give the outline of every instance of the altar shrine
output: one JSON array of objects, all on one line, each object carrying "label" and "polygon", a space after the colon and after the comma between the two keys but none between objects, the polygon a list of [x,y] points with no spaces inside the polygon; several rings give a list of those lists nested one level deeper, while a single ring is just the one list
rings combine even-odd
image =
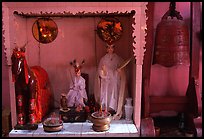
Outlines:
[{"label": "altar shrine", "polygon": [[[76,136],[80,137],[87,136],[122,136],[127,137],[152,136],[156,136],[160,131],[155,117],[177,115],[181,116],[185,113],[185,129],[182,134],[187,135],[200,136],[200,128],[196,122],[200,117],[202,111],[201,96],[202,88],[199,83],[202,82],[198,68],[200,68],[199,49],[200,44],[196,33],[200,32],[199,22],[200,8],[195,10],[196,5],[200,5],[200,3],[192,2],[186,3],[189,7],[179,7],[184,14],[184,20],[188,15],[192,18],[187,23],[192,26],[190,33],[185,35],[191,37],[190,42],[186,41],[186,48],[190,50],[185,52],[187,66],[181,64],[177,65],[168,65],[168,59],[162,59],[163,49],[158,45],[157,51],[154,41],[155,24],[153,20],[158,20],[161,12],[154,8],[157,2],[49,2],[2,2],[2,41],[5,57],[5,63],[8,73],[8,81],[11,127],[10,137],[25,136],[67,136],[71,137]],[[26,50],[23,55],[26,61],[19,62],[18,67],[22,64],[27,65],[28,68],[35,66],[42,67],[47,75],[46,79],[49,78],[49,83],[43,84],[42,90],[36,94],[44,93],[49,85],[49,95],[42,95],[46,101],[39,99],[37,103],[33,100],[29,101],[29,114],[36,105],[41,104],[46,107],[46,114],[40,117],[42,121],[32,122],[38,125],[35,129],[23,131],[14,128],[19,122],[21,117],[17,116],[19,111],[17,95],[19,93],[13,78],[12,67],[14,62],[11,60],[13,50],[19,50],[25,46]],[[45,121],[51,118],[51,127],[55,123],[52,116],[47,111],[57,111],[57,120],[63,128],[56,132],[47,132],[43,131],[43,126]],[[21,80],[29,86],[22,85],[23,90],[33,90],[28,88],[32,82],[31,76],[24,67],[23,70],[19,70],[15,71],[26,76]],[[70,61],[82,61],[83,68],[80,67],[80,79],[74,75],[79,73]],[[172,17],[172,12],[179,14],[175,9],[175,3],[171,2],[169,8],[163,8],[163,12],[166,10]],[[46,100],[46,96],[52,99],[52,107],[47,108]],[[109,61],[100,65],[101,59],[105,56]],[[159,66],[158,60],[161,60],[166,67]],[[108,118],[102,122],[103,126],[99,125],[101,118]],[[180,52],[178,52],[176,60],[181,60]],[[95,116],[96,120],[91,120],[90,116]],[[157,63],[153,63],[157,54]],[[16,53],[16,57],[20,59],[19,53]],[[73,105],[71,104],[70,98],[73,98]],[[108,66],[112,61],[114,66]],[[167,48],[164,54],[168,55]],[[114,51],[117,56],[110,53]],[[82,96],[82,88],[85,92]],[[178,37],[176,42],[180,42]],[[118,59],[122,59],[120,63]],[[33,118],[30,118],[30,123]]]}]

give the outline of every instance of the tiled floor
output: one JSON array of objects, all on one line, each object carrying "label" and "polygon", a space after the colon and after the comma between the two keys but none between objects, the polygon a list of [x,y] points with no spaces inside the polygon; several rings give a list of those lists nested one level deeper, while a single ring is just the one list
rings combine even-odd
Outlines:
[{"label": "tiled floor", "polygon": [[94,136],[101,137],[139,137],[139,134],[137,129],[133,123],[132,121],[125,120],[121,119],[123,120],[112,120],[110,125],[110,129],[108,131],[100,132],[95,132],[92,128],[93,123],[87,120],[86,122],[76,123],[63,123],[63,128],[61,131],[57,132],[46,132],[43,130],[43,126],[42,123],[40,123],[37,130],[13,130],[9,133],[9,137],[52,137],[96,137]]}]

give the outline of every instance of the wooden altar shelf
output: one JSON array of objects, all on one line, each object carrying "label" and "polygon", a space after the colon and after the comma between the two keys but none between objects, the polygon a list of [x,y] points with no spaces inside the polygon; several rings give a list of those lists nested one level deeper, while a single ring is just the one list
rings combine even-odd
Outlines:
[{"label": "wooden altar shelf", "polygon": [[33,12],[27,13],[22,13],[24,12],[19,13],[18,11],[14,11],[13,14],[15,14],[21,16],[25,18],[42,17],[81,17],[79,18],[84,17],[105,17],[122,16],[132,16],[136,13],[135,12],[133,9],[131,12],[127,12],[123,13],[119,12],[108,13],[108,11],[97,12],[93,13],[89,12],[87,13],[83,12],[79,12],[75,14],[74,14],[70,12],[65,12],[67,11],[55,13],[50,12],[48,13],[49,12],[31,13]]},{"label": "wooden altar shelf", "polygon": [[111,121],[110,128],[108,131],[101,132],[97,132],[92,129],[92,125],[94,124],[87,120],[86,122],[65,123],[63,123],[63,128],[61,131],[57,132],[46,132],[43,130],[43,126],[41,122],[39,125],[37,130],[14,130],[14,129],[9,133],[9,137],[138,137],[141,135],[140,134],[136,127],[133,123],[133,121],[123,120],[115,120]]}]

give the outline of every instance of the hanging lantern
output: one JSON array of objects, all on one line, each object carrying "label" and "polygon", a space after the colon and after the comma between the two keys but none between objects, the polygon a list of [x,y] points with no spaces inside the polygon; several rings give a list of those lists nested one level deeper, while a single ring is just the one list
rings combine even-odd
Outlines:
[{"label": "hanging lantern", "polygon": [[[161,22],[157,25],[155,39],[155,44],[154,57],[153,64],[160,64],[166,67],[169,67],[182,64],[189,65],[190,65],[189,46],[189,31],[188,27],[183,20],[182,15],[181,17],[180,13],[175,10],[175,2],[171,2],[170,5],[169,9],[163,16]],[[176,17],[176,19],[174,18],[172,17]]]}]

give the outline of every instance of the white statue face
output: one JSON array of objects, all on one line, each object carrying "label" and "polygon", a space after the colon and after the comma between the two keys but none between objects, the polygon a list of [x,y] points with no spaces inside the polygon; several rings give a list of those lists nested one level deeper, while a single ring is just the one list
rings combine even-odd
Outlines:
[{"label": "white statue face", "polygon": [[76,76],[80,76],[81,75],[81,71],[79,70],[80,71],[76,72]]},{"label": "white statue face", "polygon": [[111,54],[114,53],[114,46],[107,46],[106,50],[107,48],[107,53]]}]

